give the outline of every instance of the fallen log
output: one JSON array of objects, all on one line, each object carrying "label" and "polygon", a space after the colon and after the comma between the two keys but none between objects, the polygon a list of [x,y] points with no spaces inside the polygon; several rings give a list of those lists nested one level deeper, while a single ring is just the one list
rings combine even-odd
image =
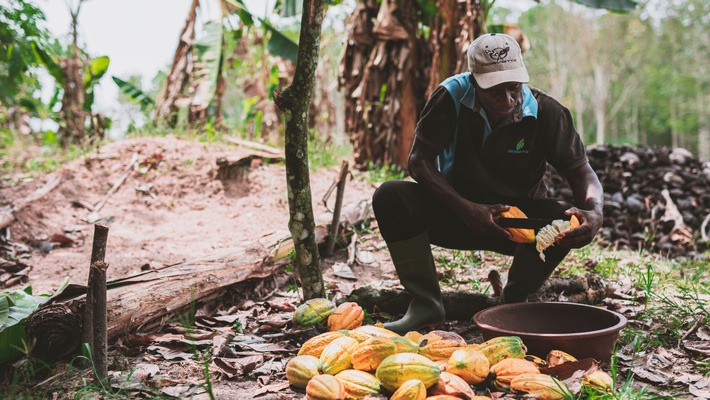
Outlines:
[{"label": "fallen log", "polygon": [[[290,232],[280,231],[263,237],[258,240],[228,249],[200,258],[167,266],[109,282],[107,296],[107,337],[109,342],[124,333],[150,329],[160,324],[163,319],[195,303],[201,303],[220,297],[233,285],[251,279],[262,279],[272,275],[289,261],[288,256],[293,248]],[[77,321],[83,321],[86,288],[73,285],[64,292],[71,291],[73,297],[69,298],[63,293],[33,312],[26,320],[27,339],[35,342],[33,356],[53,362],[76,354],[81,344],[77,332]],[[358,220],[351,220],[349,216],[366,216],[366,212],[358,209],[369,208],[369,202],[359,202],[343,210],[341,222],[353,224]],[[316,230],[316,239],[319,245],[324,245],[328,230],[327,225],[317,225]],[[110,254],[105,257],[110,262]]]}]

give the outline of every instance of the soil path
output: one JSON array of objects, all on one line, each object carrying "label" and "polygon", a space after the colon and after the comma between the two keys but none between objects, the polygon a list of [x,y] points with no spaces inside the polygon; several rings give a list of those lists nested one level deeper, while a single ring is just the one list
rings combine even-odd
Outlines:
[{"label": "soil path", "polygon": [[[91,212],[80,204],[98,204],[125,172],[133,155],[137,154],[138,162],[121,185],[99,212],[100,221],[110,227],[106,258],[109,265],[108,280],[138,272],[142,266],[158,267],[198,257],[287,228],[288,214],[285,168],[282,164],[261,164],[254,162],[227,179],[218,179],[216,160],[221,157],[249,156],[249,149],[235,146],[204,143],[172,137],[130,139],[111,143],[60,168],[56,172],[62,183],[41,199],[33,202],[15,214],[17,220],[9,227],[12,242],[28,244],[28,248],[20,260],[31,267],[29,281],[36,293],[51,293],[65,276],[70,276],[72,283],[86,284],[94,226],[86,221]],[[339,166],[317,170],[310,177],[316,216],[326,213],[322,198],[338,175]],[[44,184],[46,177],[39,177],[32,180],[0,188],[0,198],[12,203],[28,195]],[[344,204],[371,197],[374,188],[372,184],[358,178],[349,180],[345,192]],[[56,235],[64,235],[75,242],[61,246]],[[333,194],[328,203],[332,207],[336,198]]]}]

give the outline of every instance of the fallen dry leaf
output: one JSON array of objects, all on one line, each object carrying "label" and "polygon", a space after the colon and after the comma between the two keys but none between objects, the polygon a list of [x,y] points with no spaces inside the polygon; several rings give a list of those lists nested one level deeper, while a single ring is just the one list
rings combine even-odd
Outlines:
[{"label": "fallen dry leaf", "polygon": [[192,359],[194,354],[184,352],[180,350],[168,348],[166,347],[153,345],[148,347],[147,350],[156,352],[160,354],[164,359],[169,360],[176,360],[174,359],[185,360]]},{"label": "fallen dry leaf", "polygon": [[689,351],[701,354],[705,356],[710,356],[710,341],[694,341],[692,342],[687,342],[683,343],[683,347]]},{"label": "fallen dry leaf", "polygon": [[276,393],[284,390],[289,387],[289,382],[281,382],[264,386],[256,390],[253,395],[255,397],[268,393]]},{"label": "fallen dry leaf", "polygon": [[668,385],[674,383],[674,376],[668,373],[657,369],[649,368],[635,367],[637,368],[632,368],[632,372],[640,379],[646,381],[663,385]]},{"label": "fallen dry leaf", "polygon": [[701,380],[689,386],[689,392],[698,398],[703,399],[710,399],[710,377],[706,377]]},{"label": "fallen dry leaf", "polygon": [[580,370],[582,373],[582,377],[595,371],[598,367],[598,362],[590,357],[572,362],[566,362],[557,366],[548,368],[540,368],[541,373],[553,376],[563,381],[575,376]]},{"label": "fallen dry leaf", "polygon": [[262,364],[264,359],[263,355],[255,355],[246,357],[234,359],[235,358],[224,358],[220,357],[214,358],[213,363],[230,378],[237,375],[247,374],[255,370],[258,366]]},{"label": "fallen dry leaf", "polygon": [[158,373],[159,373],[160,369],[156,364],[139,363],[136,366],[131,375],[131,377],[136,379],[141,382],[145,382]]}]

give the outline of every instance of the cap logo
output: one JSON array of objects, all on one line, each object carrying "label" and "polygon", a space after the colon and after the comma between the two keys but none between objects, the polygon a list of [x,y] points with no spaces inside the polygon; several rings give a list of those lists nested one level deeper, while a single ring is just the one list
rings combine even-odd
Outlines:
[{"label": "cap logo", "polygon": [[492,50],[484,50],[487,55],[492,59],[496,61],[500,61],[506,58],[510,49],[509,45],[508,47],[502,48],[496,48]]}]

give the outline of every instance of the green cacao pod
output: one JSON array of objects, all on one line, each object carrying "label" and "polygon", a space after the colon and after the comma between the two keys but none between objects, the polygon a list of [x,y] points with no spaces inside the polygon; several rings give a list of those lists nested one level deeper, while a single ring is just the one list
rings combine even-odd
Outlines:
[{"label": "green cacao pod", "polygon": [[309,327],[315,325],[324,321],[335,311],[336,307],[332,301],[322,298],[317,298],[308,300],[296,308],[293,317],[293,321],[295,325],[303,327]]},{"label": "green cacao pod", "polygon": [[440,371],[438,367],[434,362],[427,358],[418,354],[412,353],[397,353],[386,358],[381,362],[376,371],[376,375],[384,387],[391,392],[394,392],[405,382],[412,379],[419,379],[428,388],[435,384],[439,379],[440,375]]}]

